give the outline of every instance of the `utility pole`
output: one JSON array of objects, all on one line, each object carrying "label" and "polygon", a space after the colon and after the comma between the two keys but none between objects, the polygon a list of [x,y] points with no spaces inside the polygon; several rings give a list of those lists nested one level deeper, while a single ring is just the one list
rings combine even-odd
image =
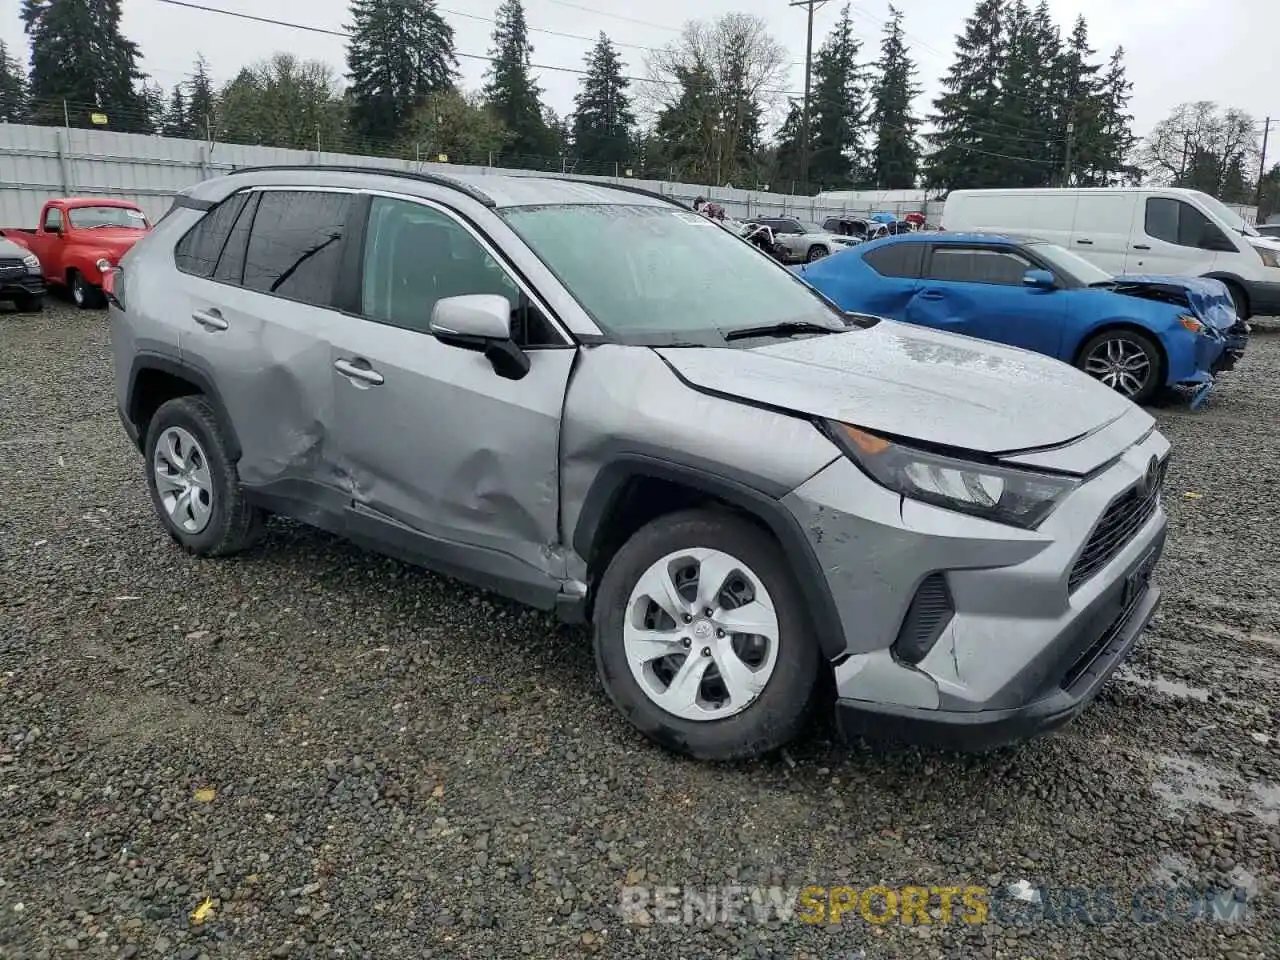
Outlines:
[{"label": "utility pole", "polygon": [[1255,206],[1259,207],[1259,213],[1261,207],[1263,191],[1263,184],[1266,172],[1266,157],[1268,146],[1271,118],[1267,117],[1265,123],[1261,154]]},{"label": "utility pole", "polygon": [[801,189],[804,195],[808,195],[808,179],[810,144],[809,138],[813,31],[814,11],[826,0],[793,0],[788,5],[792,7],[807,7],[807,15],[806,48],[804,70],[804,93],[801,128],[801,146],[800,173]]},{"label": "utility pole", "polygon": [[1065,159],[1063,177],[1063,187],[1066,188],[1070,186],[1070,179],[1072,171],[1072,156],[1074,141],[1074,123],[1072,119],[1067,122],[1066,132]]}]

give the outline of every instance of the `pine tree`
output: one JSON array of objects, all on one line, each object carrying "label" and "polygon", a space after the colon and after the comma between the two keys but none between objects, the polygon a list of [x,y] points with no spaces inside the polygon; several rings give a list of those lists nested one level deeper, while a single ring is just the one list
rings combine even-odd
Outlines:
[{"label": "pine tree", "polygon": [[506,151],[525,165],[548,166],[555,161],[549,156],[551,135],[544,121],[540,99],[541,91],[531,75],[531,45],[528,38],[528,28],[521,0],[503,0],[496,13],[493,40],[494,46],[490,51],[492,64],[486,76],[484,98],[511,136]]},{"label": "pine tree", "polygon": [[139,84],[145,78],[137,66],[141,55],[138,46],[124,37],[120,30],[121,0],[23,0],[22,15],[25,31],[31,42],[30,90],[36,122],[63,124],[65,102],[67,119],[75,126],[90,126],[92,112],[106,113],[111,129],[127,132],[144,132],[150,129],[149,105]]},{"label": "pine tree", "polygon": [[700,64],[688,69],[681,67],[675,71],[681,95],[672,105],[658,114],[654,137],[662,144],[662,159],[671,176],[693,182],[708,182],[715,179],[715,132],[719,124],[719,108],[715,80],[709,69]]},{"label": "pine tree", "polygon": [[1132,93],[1132,84],[1127,78],[1124,62],[1124,47],[1118,47],[1114,52],[1099,83],[1098,101],[1099,105],[1098,126],[1099,143],[1090,185],[1097,186],[1110,186],[1133,182],[1139,173],[1128,160],[1137,140],[1132,133],[1132,116],[1127,112]]},{"label": "pine tree", "polygon": [[163,136],[182,138],[188,138],[192,136],[192,125],[190,121],[186,98],[184,94],[182,85],[178,84],[173,87],[160,127],[160,132]]},{"label": "pine tree", "polygon": [[811,102],[812,152],[809,167],[809,181],[827,187],[852,186],[862,165],[861,138],[865,112],[864,77],[857,60],[861,45],[853,32],[849,5],[845,4],[837,21],[816,55],[813,68],[814,85]]},{"label": "pine tree", "polygon": [[976,8],[966,22],[963,34],[957,40],[955,60],[943,81],[944,92],[934,101],[934,113],[930,118],[936,130],[926,138],[934,147],[928,166],[928,181],[931,186],[946,188],[1002,186],[1001,152],[1005,144],[992,130],[999,117],[999,75],[1005,52],[1003,29],[1006,0],[978,0]]},{"label": "pine tree", "polygon": [[902,13],[891,4],[872,90],[871,126],[875,142],[872,154],[870,177],[876,187],[887,189],[909,189],[915,186],[920,164],[919,146],[915,138],[919,121],[912,113],[912,103],[921,90],[914,82],[916,68],[909,56],[902,27]]},{"label": "pine tree", "polygon": [[198,55],[192,73],[186,81],[186,110],[190,131],[190,136],[196,139],[208,139],[216,128],[217,96],[207,63],[202,55]]},{"label": "pine tree", "polygon": [[138,132],[158,133],[162,130],[168,110],[165,92],[159,84],[153,81],[148,80],[143,83],[141,95],[146,115],[146,124],[144,129]]},{"label": "pine tree", "polygon": [[371,140],[389,141],[401,134],[407,120],[431,93],[452,88],[458,74],[453,30],[436,9],[435,0],[352,0],[352,37],[347,50],[353,125],[358,133]]},{"label": "pine tree", "polygon": [[27,79],[21,63],[9,55],[7,45],[0,41],[0,122],[18,123],[27,120],[28,104]]},{"label": "pine tree", "polygon": [[590,166],[610,173],[615,164],[625,165],[631,156],[631,134],[635,124],[628,93],[629,82],[623,75],[623,65],[617,51],[605,33],[601,32],[599,40],[586,59],[586,72],[574,100],[575,106],[572,127],[572,140],[576,157]]},{"label": "pine tree", "polygon": [[[790,104],[786,118],[776,135],[776,149],[774,163],[773,180],[778,184],[781,192],[794,193],[801,175],[802,111],[802,104],[793,100]],[[812,150],[812,131],[810,131],[810,150]]]},{"label": "pine tree", "polygon": [[987,118],[982,128],[1000,156],[988,158],[993,169],[998,169],[1002,184],[1011,187],[1031,187],[1045,185],[1053,162],[1048,141],[1052,123],[1047,123],[1045,114],[1046,88],[1052,77],[1055,61],[1044,64],[1040,59],[1043,43],[1039,27],[1024,0],[1013,0],[1006,11],[1004,22],[1004,54],[999,63],[998,80],[1000,88],[995,115]]},{"label": "pine tree", "polygon": [[1062,52],[1059,68],[1058,138],[1064,145],[1068,137],[1067,124],[1071,125],[1073,183],[1088,183],[1098,162],[1101,136],[1101,87],[1098,76],[1101,66],[1092,62],[1095,52],[1089,45],[1087,21],[1081,15],[1075,22],[1072,33]]}]

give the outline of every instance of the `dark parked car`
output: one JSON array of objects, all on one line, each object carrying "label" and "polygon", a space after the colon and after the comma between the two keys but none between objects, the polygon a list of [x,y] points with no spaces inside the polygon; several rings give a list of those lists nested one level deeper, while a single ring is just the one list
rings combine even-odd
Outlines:
[{"label": "dark parked car", "polygon": [[27,249],[9,240],[0,239],[0,301],[11,300],[20,311],[35,312],[41,310],[46,287],[39,259]]}]

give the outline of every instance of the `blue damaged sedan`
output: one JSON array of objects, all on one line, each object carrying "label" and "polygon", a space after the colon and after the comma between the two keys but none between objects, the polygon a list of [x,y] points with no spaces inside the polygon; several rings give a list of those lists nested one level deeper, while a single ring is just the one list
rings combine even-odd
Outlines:
[{"label": "blue damaged sedan", "polygon": [[1245,351],[1249,328],[1236,314],[1226,287],[1218,280],[1168,276],[1113,276],[1056,244],[1027,238],[979,234],[923,233],[900,235],[866,243],[816,262],[793,268],[800,277],[847,312],[874,315],[1032,350],[1074,365],[1139,404],[1152,400],[1163,387],[1195,387],[1193,406],[1203,402],[1219,373],[1233,368]]}]

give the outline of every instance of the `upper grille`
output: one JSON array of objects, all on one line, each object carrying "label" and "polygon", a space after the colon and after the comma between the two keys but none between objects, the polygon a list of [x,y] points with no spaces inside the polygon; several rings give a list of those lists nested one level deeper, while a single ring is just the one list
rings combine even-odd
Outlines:
[{"label": "upper grille", "polygon": [[1095,528],[1071,571],[1068,582],[1069,592],[1073,591],[1089,579],[1115,557],[1152,516],[1157,508],[1168,465],[1168,456],[1158,464],[1154,481],[1144,493],[1139,486],[1131,488],[1110,504]]},{"label": "upper grille", "polygon": [[0,276],[6,277],[23,276],[28,271],[22,258],[0,258]]}]

